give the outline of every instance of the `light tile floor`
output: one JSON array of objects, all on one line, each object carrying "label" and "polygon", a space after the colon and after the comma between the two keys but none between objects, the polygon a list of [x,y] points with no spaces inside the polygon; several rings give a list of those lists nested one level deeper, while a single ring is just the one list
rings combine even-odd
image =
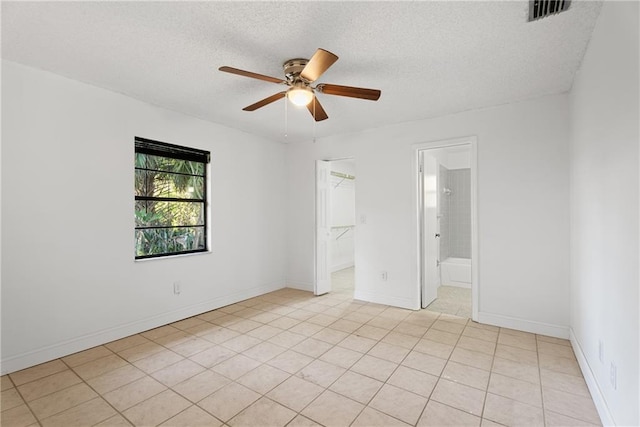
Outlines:
[{"label": "light tile floor", "polygon": [[432,311],[455,315],[459,317],[471,318],[472,301],[471,298],[471,289],[451,286],[440,286],[438,289],[438,294],[437,299],[430,304],[426,309]]},{"label": "light tile floor", "polygon": [[353,266],[349,268],[343,269],[332,273],[332,293],[338,292],[345,295],[351,294],[352,297],[354,289],[354,278],[355,270]]},{"label": "light tile floor", "polygon": [[352,300],[352,290],[335,280],[333,293],[320,297],[287,288],[1,377],[2,426],[191,426],[428,426],[445,425],[494,426],[498,425],[571,426],[600,425],[600,421],[568,341],[474,323],[465,318],[423,310],[413,311]]}]

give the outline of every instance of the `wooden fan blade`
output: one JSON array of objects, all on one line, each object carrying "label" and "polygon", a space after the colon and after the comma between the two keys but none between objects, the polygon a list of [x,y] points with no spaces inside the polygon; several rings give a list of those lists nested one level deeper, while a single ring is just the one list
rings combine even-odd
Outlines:
[{"label": "wooden fan blade", "polygon": [[328,118],[328,116],[318,100],[316,96],[314,96],[312,102],[306,105],[308,109],[316,121],[320,121],[324,120]]},{"label": "wooden fan blade", "polygon": [[334,63],[338,60],[338,56],[324,49],[317,49],[317,50],[302,71],[301,70],[300,76],[307,81],[312,82],[316,80]]},{"label": "wooden fan blade", "polygon": [[286,83],[284,80],[277,78],[255,73],[231,67],[226,66],[222,66],[218,70],[225,72],[238,75],[257,79],[274,83],[282,84]]},{"label": "wooden fan blade", "polygon": [[376,89],[371,89],[337,85],[329,84],[321,84],[316,87],[316,89],[325,94],[357,98],[362,99],[377,101],[381,95],[381,91]]},{"label": "wooden fan blade", "polygon": [[264,99],[255,103],[244,108],[242,109],[245,111],[253,111],[257,109],[267,105],[280,99],[286,96],[286,91],[285,91],[278,93]]}]

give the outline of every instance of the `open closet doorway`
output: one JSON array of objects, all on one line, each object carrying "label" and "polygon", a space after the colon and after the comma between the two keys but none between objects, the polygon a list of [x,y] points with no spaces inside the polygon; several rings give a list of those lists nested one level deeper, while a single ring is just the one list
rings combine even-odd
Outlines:
[{"label": "open closet doorway", "polygon": [[418,167],[418,213],[420,282],[421,308],[462,317],[477,319],[477,302],[478,298],[477,265],[476,147],[474,138],[466,138],[419,145],[416,151]]},{"label": "open closet doorway", "polygon": [[314,293],[320,295],[330,292],[353,295],[355,284],[355,186],[355,159],[342,159],[327,161],[316,161],[316,278]]}]

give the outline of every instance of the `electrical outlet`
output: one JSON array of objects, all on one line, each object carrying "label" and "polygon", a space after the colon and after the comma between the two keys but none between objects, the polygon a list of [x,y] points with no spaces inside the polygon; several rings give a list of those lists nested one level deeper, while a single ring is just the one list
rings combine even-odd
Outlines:
[{"label": "electrical outlet", "polygon": [[601,363],[604,363],[604,345],[602,340],[599,340],[599,345],[598,349],[599,359]]},{"label": "electrical outlet", "polygon": [[360,224],[366,224],[367,222],[367,218],[365,214],[361,214],[360,217]]},{"label": "electrical outlet", "polygon": [[610,370],[610,380],[612,388],[615,390],[617,389],[617,369],[616,365],[612,362],[611,361]]},{"label": "electrical outlet", "polygon": [[380,273],[380,277],[382,281],[387,281],[388,276],[386,271],[383,271]]},{"label": "electrical outlet", "polygon": [[177,281],[173,283],[173,290],[174,294],[179,295],[181,292],[181,282],[179,281]]}]

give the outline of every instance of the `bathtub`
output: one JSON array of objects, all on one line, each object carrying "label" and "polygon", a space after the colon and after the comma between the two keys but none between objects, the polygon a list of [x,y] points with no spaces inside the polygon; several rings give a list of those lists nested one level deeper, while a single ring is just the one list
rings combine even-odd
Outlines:
[{"label": "bathtub", "polygon": [[467,288],[471,288],[472,274],[471,259],[459,258],[448,258],[440,262],[441,285],[448,286],[454,286]]}]

